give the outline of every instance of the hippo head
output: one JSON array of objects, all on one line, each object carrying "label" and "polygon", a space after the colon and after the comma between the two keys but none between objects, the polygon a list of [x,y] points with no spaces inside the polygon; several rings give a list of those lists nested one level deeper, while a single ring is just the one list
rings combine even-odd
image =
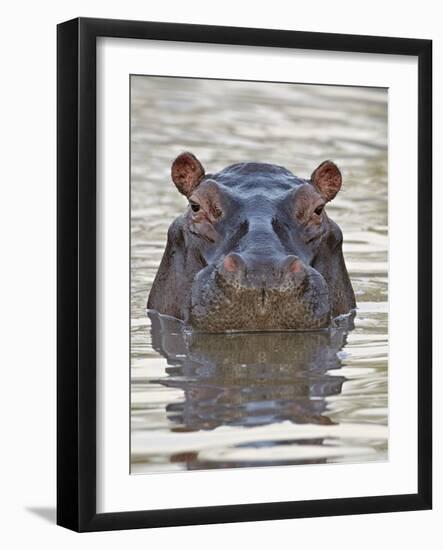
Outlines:
[{"label": "hippo head", "polygon": [[168,243],[148,300],[148,308],[183,320],[194,329],[207,332],[286,330],[307,330],[327,327],[335,316],[347,313],[355,307],[355,299],[342,254],[342,231],[326,214],[326,204],[336,196],[342,185],[342,174],[333,162],[325,161],[316,168],[309,179],[301,179],[282,167],[270,164],[251,162],[234,164],[215,174],[206,174],[199,160],[190,153],[182,153],[172,164],[172,179],[179,191],[187,197],[189,204],[187,211],[173,222],[168,233]]}]

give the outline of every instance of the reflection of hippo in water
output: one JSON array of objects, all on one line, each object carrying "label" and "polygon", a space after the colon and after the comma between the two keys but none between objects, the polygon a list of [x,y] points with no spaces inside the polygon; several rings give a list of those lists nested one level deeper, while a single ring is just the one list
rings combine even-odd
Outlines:
[{"label": "reflection of hippo in water", "polygon": [[315,170],[309,180],[301,179],[282,167],[260,163],[233,164],[216,174],[206,174],[200,162],[190,153],[183,153],[172,164],[172,178],[179,191],[188,198],[189,208],[170,225],[166,248],[148,300],[148,308],[183,320],[194,328],[206,332],[225,332],[231,330],[306,330],[329,326],[331,318],[348,312],[355,307],[355,300],[342,253],[342,231],[326,214],[325,205],[336,196],[341,187],[341,173],[334,163],[326,160]]},{"label": "reflection of hippo in water", "polygon": [[222,425],[257,426],[288,420],[297,423],[330,424],[330,419],[324,415],[327,405],[325,397],[339,394],[345,378],[327,372],[342,367],[336,354],[345,344],[346,332],[340,328],[311,332],[295,332],[237,333],[227,335],[200,333],[185,334],[181,322],[150,312],[152,344],[154,348],[165,357],[170,365],[167,369],[168,377],[159,379],[158,383],[183,390],[185,399],[167,406],[168,419],[189,430],[212,429]]}]

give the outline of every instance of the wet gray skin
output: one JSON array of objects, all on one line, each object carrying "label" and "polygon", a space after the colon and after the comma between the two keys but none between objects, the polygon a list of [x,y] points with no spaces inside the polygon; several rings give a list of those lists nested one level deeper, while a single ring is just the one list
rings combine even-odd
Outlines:
[{"label": "wet gray skin", "polygon": [[171,171],[172,179],[179,191],[189,199],[188,210],[173,222],[169,228],[166,248],[148,300],[148,308],[184,321],[194,329],[205,332],[310,330],[328,327],[332,318],[355,309],[355,298],[342,254],[342,231],[328,216],[325,207],[338,193],[342,184],[341,172],[332,161],[324,161],[312,174],[310,180],[299,178],[283,167],[262,163],[242,163],[232,165],[215,174],[206,174],[199,160],[190,153],[183,153],[174,161]]},{"label": "wet gray skin", "polygon": [[183,399],[167,405],[168,420],[181,427],[190,430],[213,429],[221,425],[242,426],[261,426],[287,420],[298,424],[303,423],[327,425],[333,423],[327,414],[327,397],[340,394],[345,377],[338,375],[331,376],[331,371],[342,368],[337,353],[345,345],[347,332],[345,327],[337,327],[332,330],[300,333],[238,333],[226,335],[181,331],[178,321],[150,312],[152,346],[168,360],[167,377],[158,379],[158,384],[183,390]]}]

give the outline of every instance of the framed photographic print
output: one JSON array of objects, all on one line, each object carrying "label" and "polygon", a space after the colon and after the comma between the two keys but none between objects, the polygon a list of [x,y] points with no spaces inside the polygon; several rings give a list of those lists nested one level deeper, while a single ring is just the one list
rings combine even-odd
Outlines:
[{"label": "framed photographic print", "polygon": [[431,264],[431,164],[432,43],[427,40],[81,18],[58,25],[58,473],[57,524],[79,531],[89,531],[428,509],[432,504]]}]

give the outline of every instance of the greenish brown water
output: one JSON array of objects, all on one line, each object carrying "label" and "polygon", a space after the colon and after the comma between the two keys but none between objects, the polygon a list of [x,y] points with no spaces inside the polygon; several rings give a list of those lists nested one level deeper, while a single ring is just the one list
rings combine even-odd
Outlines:
[{"label": "greenish brown water", "polygon": [[[380,89],[142,77],[131,78],[131,472],[136,473],[289,464],[309,464],[380,461],[387,459],[388,384],[387,165],[387,90]],[[217,335],[183,335],[180,323],[154,315],[148,317],[145,309],[147,297],[162,255],[169,223],[184,210],[186,202],[170,181],[170,165],[175,156],[186,149],[195,153],[211,173],[233,163],[244,161],[270,162],[284,166],[303,178],[328,157],[338,164],[344,176],[344,188],[328,207],[328,213],[343,229],[345,257],[358,303],[354,331],[340,325],[326,333],[304,333]]]}]

